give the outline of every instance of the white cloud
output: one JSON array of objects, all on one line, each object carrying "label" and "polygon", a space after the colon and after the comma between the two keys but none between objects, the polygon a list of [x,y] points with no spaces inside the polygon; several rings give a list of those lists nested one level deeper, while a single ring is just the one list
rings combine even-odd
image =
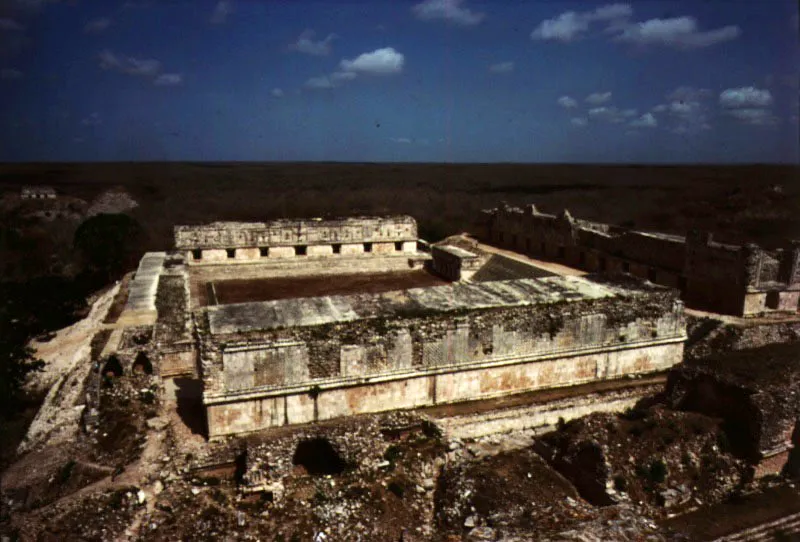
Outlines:
[{"label": "white cloud", "polygon": [[586,17],[573,11],[563,13],[555,18],[542,21],[531,33],[531,38],[535,40],[550,41],[559,41],[563,43],[567,43],[573,41],[588,30],[589,26],[589,22]]},{"label": "white cloud", "polygon": [[378,49],[368,53],[364,53],[352,60],[341,60],[340,65],[341,69],[346,72],[357,72],[373,74],[392,74],[401,72],[404,64],[404,55],[395,51],[392,47]]},{"label": "white cloud", "polygon": [[14,20],[9,18],[0,18],[0,31],[24,31],[25,27],[21,24]]},{"label": "white cloud", "polygon": [[172,73],[166,73],[160,75],[154,79],[154,85],[159,86],[176,86],[182,84],[183,80],[182,74]]},{"label": "white cloud", "polygon": [[271,94],[273,97],[280,98],[284,96],[284,91],[280,88],[274,88],[271,90]]},{"label": "white cloud", "polygon": [[720,93],[719,102],[722,107],[730,109],[735,108],[761,108],[770,106],[773,100],[770,91],[759,89],[751,86],[746,87],[727,89]]},{"label": "white cloud", "polygon": [[132,57],[122,57],[109,50],[104,50],[99,55],[100,67],[103,69],[116,71],[130,75],[148,77],[154,77],[161,71],[161,64],[158,60],[152,59],[140,59]]},{"label": "white cloud", "polygon": [[770,107],[773,103],[773,98],[771,92],[765,89],[759,89],[751,86],[727,89],[720,93],[719,104],[728,115],[745,124],[758,125],[771,125],[777,123],[777,119],[773,114]]},{"label": "white cloud", "polygon": [[234,10],[233,2],[229,0],[219,0],[216,5],[209,20],[213,24],[224,24],[227,20],[228,16],[232,14]]},{"label": "white cloud", "polygon": [[536,40],[551,41],[558,41],[564,43],[569,43],[579,38],[588,31],[591,23],[598,21],[609,23],[609,28],[618,28],[624,26],[625,22],[633,13],[630,5],[618,3],[601,6],[592,11],[583,12],[567,11],[553,18],[542,21],[531,33],[531,38]]},{"label": "white cloud", "polygon": [[409,144],[413,142],[410,138],[402,137],[394,137],[390,138],[390,140],[396,143],[405,144]]},{"label": "white cloud", "polygon": [[586,126],[588,124],[588,120],[585,118],[579,117],[575,117],[570,120],[571,124],[575,126],[582,127]]},{"label": "white cloud", "polygon": [[637,109],[626,109],[621,112],[622,117],[628,117],[628,118],[636,116],[638,112]]},{"label": "white cloud", "polygon": [[630,122],[630,127],[637,127],[652,128],[657,127],[658,123],[656,119],[652,113],[647,113],[636,119]]},{"label": "white cloud", "polygon": [[632,43],[638,45],[659,45],[681,49],[690,49],[706,47],[735,39],[739,36],[741,32],[738,26],[727,26],[714,30],[703,32],[698,30],[696,18],[687,16],[664,19],[651,19],[643,22],[627,25],[615,39],[618,41]]},{"label": "white cloud", "polygon": [[652,108],[652,111],[657,113],[661,113],[667,111],[668,107],[666,104],[658,104]]},{"label": "white cloud", "polygon": [[21,71],[14,69],[7,68],[0,70],[0,79],[5,80],[18,80],[23,78],[23,74]]},{"label": "white cloud", "polygon": [[503,74],[512,72],[514,70],[515,66],[514,62],[510,61],[505,62],[497,63],[490,66],[489,71],[493,73],[499,73]]},{"label": "white cloud", "polygon": [[578,102],[574,99],[568,96],[561,96],[557,101],[558,105],[566,109],[574,108],[578,106]]},{"label": "white cloud", "polygon": [[315,31],[308,29],[302,33],[295,42],[289,45],[289,49],[298,52],[315,56],[326,56],[330,54],[332,49],[331,44],[333,40],[337,37],[335,34],[329,34],[324,40],[314,41]]},{"label": "white cloud", "polygon": [[89,21],[85,24],[84,29],[84,33],[102,33],[110,27],[112,23],[111,19],[106,17],[102,17],[100,18],[96,18]]},{"label": "white cloud", "polygon": [[425,21],[442,20],[454,24],[464,26],[473,26],[479,24],[484,18],[486,14],[475,12],[462,6],[464,0],[424,0],[424,1],[411,7],[412,13],[419,19]]},{"label": "white cloud", "polygon": [[611,100],[612,94],[611,92],[606,92],[602,93],[593,93],[586,97],[585,102],[595,105],[606,103]]}]

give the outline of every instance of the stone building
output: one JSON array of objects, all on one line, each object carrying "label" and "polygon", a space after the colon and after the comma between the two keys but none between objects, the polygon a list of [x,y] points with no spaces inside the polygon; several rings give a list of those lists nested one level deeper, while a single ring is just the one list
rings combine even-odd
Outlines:
[{"label": "stone building", "polygon": [[710,234],[693,232],[685,237],[658,233],[642,232],[574,218],[566,210],[557,216],[539,212],[533,204],[523,208],[505,207],[484,212],[479,228],[479,236],[492,244],[590,271],[628,273],[668,287],[679,289],[688,307],[731,315],[746,316],[777,312],[796,313],[800,299],[800,242],[788,241],[785,248],[774,251],[767,251],[753,244],[741,246],[715,242]]},{"label": "stone building", "polygon": [[57,196],[55,189],[49,186],[26,186],[21,189],[20,194],[21,199],[55,199]]},{"label": "stone building", "polygon": [[[175,252],[146,254],[129,288],[128,304],[119,319],[138,333],[150,333],[155,349],[148,352],[162,378],[189,377],[201,384],[209,438],[214,439],[289,424],[306,423],[356,414],[431,406],[618,379],[625,388],[628,376],[663,371],[681,361],[685,336],[683,305],[672,290],[630,277],[561,276],[516,259],[479,250],[477,245],[444,242],[431,247],[417,239],[417,227],[413,217],[355,217],[335,220],[281,220],[264,223],[222,223],[175,227]],[[615,408],[616,402],[595,408]]]}]

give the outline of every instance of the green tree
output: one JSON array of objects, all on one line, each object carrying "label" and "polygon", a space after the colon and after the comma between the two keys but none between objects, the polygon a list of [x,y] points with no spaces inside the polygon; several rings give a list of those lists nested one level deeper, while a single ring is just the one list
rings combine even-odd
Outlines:
[{"label": "green tree", "polygon": [[0,409],[4,416],[10,416],[17,410],[23,393],[23,385],[28,375],[32,372],[41,370],[44,366],[44,362],[34,357],[34,350],[26,344],[27,334],[13,322],[3,322],[0,326]]},{"label": "green tree", "polygon": [[74,247],[81,252],[88,263],[97,270],[104,273],[108,278],[120,272],[133,261],[134,252],[141,239],[142,229],[138,222],[130,216],[123,214],[99,214],[86,220],[77,228],[74,238]]}]

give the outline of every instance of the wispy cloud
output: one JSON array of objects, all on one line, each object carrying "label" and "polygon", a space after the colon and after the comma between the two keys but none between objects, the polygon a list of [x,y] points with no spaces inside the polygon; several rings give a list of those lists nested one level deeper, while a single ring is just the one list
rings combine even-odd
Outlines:
[{"label": "wispy cloud", "polygon": [[484,13],[475,12],[463,6],[463,0],[426,0],[411,7],[413,15],[419,19],[425,21],[432,21],[439,20],[461,26],[473,26],[479,24],[485,17]]},{"label": "wispy cloud", "polygon": [[271,95],[276,98],[280,98],[284,96],[284,91],[280,88],[273,88],[271,91]]},{"label": "wispy cloud", "polygon": [[324,40],[314,41],[315,32],[311,29],[307,29],[298,37],[296,41],[289,45],[290,50],[315,56],[326,56],[330,54],[332,50],[332,43],[336,36],[335,34],[329,34]]},{"label": "wispy cloud", "polygon": [[0,70],[0,79],[9,81],[14,80],[18,80],[22,79],[25,75],[20,71],[15,69],[8,68]]},{"label": "wispy cloud", "polygon": [[625,20],[633,14],[630,6],[626,4],[608,4],[597,8],[592,11],[581,12],[567,11],[553,18],[542,21],[531,33],[531,38],[535,40],[560,42],[567,43],[578,40],[588,32],[591,22],[606,22],[618,27]]},{"label": "wispy cloud", "polygon": [[732,25],[709,31],[699,31],[696,18],[687,16],[663,19],[651,19],[643,22],[632,24],[623,29],[621,34],[615,37],[615,41],[631,43],[642,46],[663,46],[678,49],[693,49],[707,47],[737,38],[741,32],[738,26]]},{"label": "wispy cloud", "polygon": [[609,102],[613,94],[609,91],[610,92],[592,93],[586,97],[585,101],[590,104],[597,105]]},{"label": "wispy cloud", "polygon": [[734,24],[706,31],[700,30],[697,20],[690,16],[684,16],[665,18],[655,18],[639,22],[630,22],[633,12],[631,5],[619,3],[602,6],[592,11],[579,12],[573,11],[564,12],[555,17],[541,21],[531,33],[531,38],[535,40],[568,43],[576,41],[586,36],[595,22],[605,23],[605,34],[611,36],[613,41],[640,46],[661,46],[685,50],[707,47],[735,39],[741,34],[740,28]]},{"label": "wispy cloud", "polygon": [[183,80],[182,74],[174,73],[165,73],[156,77],[153,82],[155,86],[176,86],[182,84]]},{"label": "wispy cloud", "polygon": [[127,57],[121,56],[109,50],[102,50],[98,56],[101,69],[116,71],[130,75],[148,77],[154,77],[161,71],[161,65],[160,61],[153,59],[141,59],[133,57]]},{"label": "wispy cloud", "polygon": [[409,138],[405,137],[394,137],[390,138],[390,140],[396,143],[403,144],[411,144],[412,142],[413,141]]},{"label": "wispy cloud", "polygon": [[234,11],[234,3],[230,0],[221,0],[217,2],[209,20],[210,24],[224,24],[228,18]]},{"label": "wispy cloud", "polygon": [[94,126],[98,126],[102,124],[102,120],[100,115],[98,112],[94,112],[89,115],[81,120],[81,125],[93,127]]},{"label": "wispy cloud", "polygon": [[515,63],[511,61],[507,61],[490,65],[489,70],[491,73],[504,74],[510,73],[514,71],[515,67]]},{"label": "wispy cloud", "polygon": [[316,76],[308,79],[304,84],[305,87],[311,89],[330,89],[335,86],[328,76]]},{"label": "wispy cloud", "polygon": [[570,120],[571,124],[574,126],[580,127],[584,127],[588,125],[588,119],[581,117],[575,117]]},{"label": "wispy cloud", "polygon": [[25,26],[13,19],[7,18],[0,18],[0,31],[17,32],[21,32],[25,30]]},{"label": "wispy cloud", "polygon": [[578,101],[568,96],[561,96],[557,101],[558,105],[566,109],[570,109],[578,107]]},{"label": "wispy cloud", "polygon": [[102,17],[100,18],[96,18],[89,21],[85,24],[83,29],[85,33],[95,34],[102,33],[110,27],[112,23],[111,19],[106,17]]}]

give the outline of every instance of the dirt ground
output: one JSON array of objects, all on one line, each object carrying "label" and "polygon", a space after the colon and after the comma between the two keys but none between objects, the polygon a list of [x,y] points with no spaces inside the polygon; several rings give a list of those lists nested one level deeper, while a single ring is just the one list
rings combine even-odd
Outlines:
[{"label": "dirt ground", "polygon": [[371,294],[414,288],[423,288],[447,284],[447,282],[423,270],[404,272],[365,273],[327,276],[293,277],[262,279],[231,280],[214,282],[218,304],[227,304],[247,302],[338,295],[349,295],[358,293]]}]

